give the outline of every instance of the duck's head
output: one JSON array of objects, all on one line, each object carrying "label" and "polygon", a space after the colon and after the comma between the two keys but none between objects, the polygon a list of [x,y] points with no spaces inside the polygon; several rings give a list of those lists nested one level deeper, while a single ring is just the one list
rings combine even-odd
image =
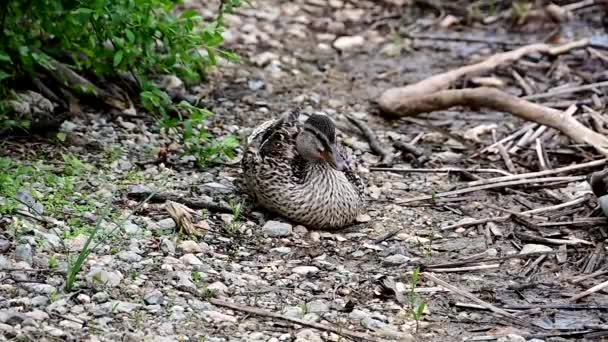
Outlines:
[{"label": "duck's head", "polygon": [[298,135],[296,141],[296,147],[299,154],[306,160],[318,162],[327,162],[330,166],[339,171],[343,171],[347,168],[347,164],[337,149],[335,123],[327,116],[323,115],[313,114],[305,122],[302,129]]}]

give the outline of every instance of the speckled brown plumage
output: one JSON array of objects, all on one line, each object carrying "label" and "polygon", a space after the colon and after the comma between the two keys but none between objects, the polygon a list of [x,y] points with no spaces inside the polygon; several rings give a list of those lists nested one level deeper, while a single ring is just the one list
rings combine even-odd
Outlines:
[{"label": "speckled brown plumage", "polygon": [[346,170],[339,171],[331,167],[329,163],[306,160],[298,152],[296,145],[296,137],[306,128],[331,144],[335,144],[335,125],[326,117],[311,115],[304,125],[298,122],[299,111],[292,111],[275,120],[265,122],[256,128],[249,137],[242,163],[245,181],[249,192],[260,205],[293,221],[304,225],[312,229],[338,229],[352,224],[364,208],[365,187],[361,179],[355,172],[349,157],[343,152],[337,149],[348,165]]}]

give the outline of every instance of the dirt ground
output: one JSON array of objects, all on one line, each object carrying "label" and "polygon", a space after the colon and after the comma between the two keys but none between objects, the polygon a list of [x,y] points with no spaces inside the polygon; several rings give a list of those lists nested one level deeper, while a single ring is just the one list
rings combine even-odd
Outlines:
[{"label": "dirt ground", "polygon": [[[475,3],[418,1],[266,0],[239,9],[227,19],[226,46],[242,56],[242,64],[226,64],[209,74],[209,82],[187,90],[215,114],[208,126],[211,133],[246,135],[254,126],[291,108],[328,113],[338,125],[341,142],[353,150],[369,194],[368,216],[361,223],[338,232],[313,231],[290,223],[294,230],[282,237],[268,237],[262,226],[281,217],[265,212],[230,213],[198,209],[207,234],[196,239],[177,232],[162,203],[148,204],[127,219],[127,227],[106,235],[86,262],[73,294],[61,289],[69,258],[82,248],[84,234],[74,230],[70,215],[93,216],[110,199],[115,217],[124,219],[139,203],[127,194],[150,188],[224,204],[250,200],[242,189],[240,163],[198,168],[183,158],[168,166],[146,163],[171,140],[145,119],[107,116],[93,111],[62,126],[73,145],[59,148],[45,140],[33,144],[20,140],[2,143],[10,160],[29,165],[67,163],[58,152],[75,154],[85,165],[75,179],[74,199],[93,204],[83,212],[66,204],[58,223],[20,216],[4,216],[1,224],[8,247],[0,253],[0,329],[7,340],[161,341],[365,341],[341,330],[368,334],[376,340],[433,341],[548,341],[601,339],[608,331],[608,295],[603,289],[573,304],[569,298],[606,280],[605,246],[606,222],[573,225],[566,223],[588,217],[596,205],[585,178],[498,188],[428,201],[407,202],[412,198],[466,187],[472,176],[497,177],[499,173],[373,171],[379,160],[365,138],[343,115],[350,114],[367,123],[383,144],[397,155],[393,168],[482,168],[508,170],[498,151],[475,153],[518,130],[526,122],[511,115],[477,108],[455,108],[410,118],[386,120],[375,103],[383,91],[486,58],[492,54],[536,42],[562,42],[593,37],[595,51],[608,56],[604,14],[598,7],[580,7],[560,22],[541,16],[519,23],[502,15],[511,7],[480,10],[485,19],[497,14],[498,20],[487,24],[465,17]],[[514,74],[522,76],[537,94],[559,87],[608,80],[607,60],[582,49],[554,58],[536,55],[482,75],[512,95],[526,95]],[[554,168],[601,159],[592,149],[574,144],[557,132],[546,143],[547,162]],[[605,105],[607,96],[601,88],[536,101],[559,109],[588,102],[593,93]],[[510,155],[517,173],[541,171],[534,144],[515,149]],[[517,215],[487,223],[466,225],[468,221],[504,215],[569,202],[582,196],[588,199],[578,205],[519,219]],[[309,322],[338,327],[335,331],[228,307],[212,301],[211,291],[221,300]],[[410,290],[413,269],[418,265],[423,272],[416,286],[414,308],[423,300],[427,305],[418,325],[414,318]],[[425,151],[425,162],[392,148],[394,142],[412,142]],[[33,185],[33,197],[47,209],[52,189]],[[493,306],[489,308],[430,279],[426,273]],[[455,84],[456,88],[474,86],[485,80],[470,78]],[[540,254],[519,258],[507,258],[524,250]],[[204,5],[203,15],[213,17],[216,7]],[[602,166],[576,171],[572,175],[586,175]],[[57,269],[49,271],[49,258],[59,260]],[[184,7],[201,8],[199,1],[188,1]],[[460,21],[449,25],[449,17]]]}]

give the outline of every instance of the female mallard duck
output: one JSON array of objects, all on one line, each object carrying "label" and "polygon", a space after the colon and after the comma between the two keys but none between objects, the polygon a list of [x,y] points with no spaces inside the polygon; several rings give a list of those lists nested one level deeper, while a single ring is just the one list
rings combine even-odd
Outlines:
[{"label": "female mallard duck", "polygon": [[352,224],[361,212],[364,205],[364,186],[362,181],[354,171],[349,158],[342,153],[337,147],[335,124],[325,115],[312,115],[302,124],[297,120],[300,112],[294,111],[286,114],[277,120],[270,120],[258,126],[248,138],[246,150],[242,163],[245,181],[249,192],[258,204],[293,221],[314,229],[337,229]]}]

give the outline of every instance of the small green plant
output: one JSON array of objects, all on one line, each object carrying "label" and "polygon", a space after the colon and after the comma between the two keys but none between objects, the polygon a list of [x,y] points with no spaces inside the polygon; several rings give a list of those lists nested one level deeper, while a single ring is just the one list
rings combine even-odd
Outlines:
[{"label": "small green plant", "polygon": [[49,258],[48,263],[48,268],[51,270],[55,270],[58,268],[59,264],[59,262],[56,256],[54,255],[53,255]]},{"label": "small green plant", "polygon": [[416,322],[416,333],[418,333],[419,327],[419,323],[424,313],[426,306],[426,302],[418,297],[416,290],[417,284],[419,280],[420,268],[416,267],[412,274],[410,288],[409,298],[410,310],[413,318]]},{"label": "small green plant", "polygon": [[56,291],[54,291],[49,294],[49,301],[52,303],[56,302],[59,298],[59,293]]},{"label": "small green plant", "polygon": [[224,225],[223,230],[230,236],[236,236],[240,233],[242,224],[241,219],[242,213],[244,206],[244,202],[240,202],[238,203],[231,199],[230,205],[232,212],[232,221]]}]

